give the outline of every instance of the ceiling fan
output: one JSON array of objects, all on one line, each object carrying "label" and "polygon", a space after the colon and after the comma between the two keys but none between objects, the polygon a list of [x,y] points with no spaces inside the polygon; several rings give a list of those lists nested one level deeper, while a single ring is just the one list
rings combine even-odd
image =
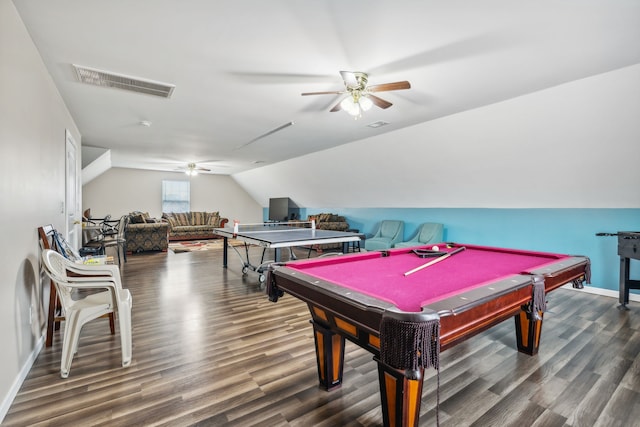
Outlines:
[{"label": "ceiling fan", "polygon": [[168,158],[153,158],[152,157],[144,159],[151,170],[152,169],[167,171],[178,171],[183,172],[188,175],[196,175],[200,172],[207,173],[217,173],[220,169],[229,168],[230,166],[225,161],[220,159],[202,160],[197,160],[192,157],[178,159],[170,157]]},{"label": "ceiling fan", "polygon": [[383,109],[389,108],[393,104],[373,94],[373,93],[378,92],[408,89],[412,86],[408,81],[404,81],[372,85],[368,85],[368,75],[363,72],[339,71],[342,77],[345,85],[345,90],[339,91],[313,92],[301,93],[302,96],[312,95],[335,94],[349,94],[330,110],[332,112],[343,110],[356,118],[360,117],[363,111],[367,111],[374,105]]},{"label": "ceiling fan", "polygon": [[209,172],[212,170],[204,167],[198,166],[197,167],[196,163],[190,162],[184,167],[180,167],[175,170],[180,170],[186,172],[184,173],[190,176],[194,176],[198,174],[200,172]]}]

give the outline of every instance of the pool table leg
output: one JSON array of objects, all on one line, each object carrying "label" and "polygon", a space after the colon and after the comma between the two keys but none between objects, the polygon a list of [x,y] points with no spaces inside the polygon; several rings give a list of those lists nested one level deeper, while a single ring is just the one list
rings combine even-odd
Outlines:
[{"label": "pool table leg", "polygon": [[312,321],[313,326],[320,386],[327,390],[341,386],[343,375],[345,342],[345,338],[320,324]]},{"label": "pool table leg", "polygon": [[[423,381],[424,368],[418,371],[401,371],[383,363],[379,359],[374,358],[378,364],[379,379],[384,426],[399,427],[417,427],[419,420]],[[411,377],[406,374],[411,373]]]},{"label": "pool table leg", "polygon": [[537,313],[539,315],[535,319],[530,310],[529,305],[525,305],[519,313],[515,317],[517,348],[520,352],[530,355],[536,355],[538,352],[543,321],[542,320],[543,314],[541,311]]}]

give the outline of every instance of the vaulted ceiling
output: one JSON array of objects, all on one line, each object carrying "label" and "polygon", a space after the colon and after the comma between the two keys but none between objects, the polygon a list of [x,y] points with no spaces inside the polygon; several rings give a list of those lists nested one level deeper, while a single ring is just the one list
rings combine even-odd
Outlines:
[{"label": "vaulted ceiling", "polygon": [[[640,62],[640,3],[636,0],[544,0],[533,2],[506,0],[475,1],[291,0],[135,0],[13,0],[49,71],[82,134],[82,145],[110,149],[113,166],[172,171],[193,162],[216,173],[231,174],[498,102]],[[384,110],[375,106],[356,120],[344,111],[330,112],[345,94],[301,96],[303,92],[344,91],[342,70],[367,72],[370,85],[407,80],[412,88],[375,94],[394,105]],[[174,87],[169,98],[79,82],[74,64],[141,80],[159,82]]]}]

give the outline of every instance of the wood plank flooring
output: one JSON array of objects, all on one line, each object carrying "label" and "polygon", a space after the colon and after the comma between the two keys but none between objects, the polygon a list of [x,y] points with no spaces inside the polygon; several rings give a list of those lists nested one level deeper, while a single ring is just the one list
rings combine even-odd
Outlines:
[{"label": "wood plank flooring", "polygon": [[[8,426],[377,426],[382,424],[376,364],[369,353],[348,342],[343,387],[331,392],[319,390],[310,317],[305,305],[289,295],[272,304],[258,288],[256,275],[241,276],[239,260],[230,252],[230,269],[222,269],[221,250],[175,254],[171,252],[131,255],[122,270],[124,283],[133,295],[133,362],[129,368],[121,368],[119,336],[110,336],[107,319],[94,321],[84,328],[68,380],[59,378],[60,336],[56,336],[53,347],[43,349],[2,424]],[[539,354],[533,358],[516,352],[513,321],[508,321],[441,354],[439,419],[442,426],[640,426],[640,304],[630,303],[630,312],[619,312],[614,299],[561,289],[550,294]],[[426,372],[420,426],[436,425],[436,371]]]}]

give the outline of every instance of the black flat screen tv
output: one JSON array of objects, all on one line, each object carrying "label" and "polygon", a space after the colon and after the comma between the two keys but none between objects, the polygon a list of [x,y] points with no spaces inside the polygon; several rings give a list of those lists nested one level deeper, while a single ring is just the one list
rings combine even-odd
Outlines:
[{"label": "black flat screen tv", "polygon": [[268,217],[269,221],[285,221],[295,219],[299,219],[299,210],[297,206],[292,202],[290,198],[286,197],[279,198],[270,198],[269,202],[269,206]]}]

